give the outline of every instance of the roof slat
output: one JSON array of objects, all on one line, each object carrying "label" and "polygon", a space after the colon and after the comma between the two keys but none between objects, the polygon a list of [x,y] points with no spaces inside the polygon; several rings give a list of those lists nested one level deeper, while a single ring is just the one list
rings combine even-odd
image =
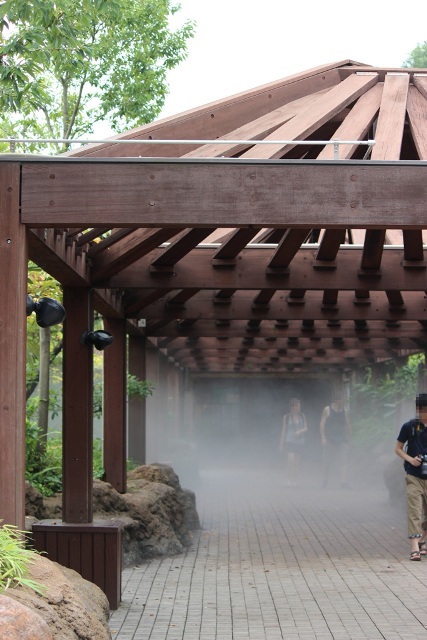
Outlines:
[{"label": "roof slat", "polygon": [[[427,160],[427,80],[423,79],[426,85],[426,91],[422,93],[416,88],[413,86],[409,87],[409,91],[407,105],[407,110],[411,131],[416,149],[420,159],[423,160]],[[420,87],[422,86],[419,81],[416,86]]]},{"label": "roof slat", "polygon": [[[327,89],[320,91],[293,101],[275,110],[228,133],[220,138],[222,140],[251,140],[262,139],[295,116],[301,110],[309,105],[313,106],[317,99],[328,91]],[[221,144],[207,144],[202,146],[195,150],[183,155],[182,157],[195,158],[226,156],[231,156],[245,149],[248,145],[238,145],[229,143],[231,145]]]},{"label": "roof slat", "polygon": [[[306,138],[324,124],[333,116],[337,114],[345,107],[358,98],[366,91],[378,82],[378,76],[359,76],[354,74],[350,76],[339,85],[334,87],[323,96],[318,99],[315,104],[304,109],[291,120],[269,135],[265,139],[278,140],[301,140]],[[240,157],[247,158],[278,158],[291,148],[291,145],[269,145],[256,145]]]},{"label": "roof slat", "polygon": [[183,230],[176,228],[169,227],[158,229],[136,229],[131,235],[124,238],[109,249],[109,251],[102,254],[95,259],[92,268],[92,281],[95,282],[112,276],[142,257],[178,233]]},{"label": "roof slat", "polygon": [[409,75],[406,73],[401,75],[387,75],[385,79],[375,136],[376,145],[372,149],[371,160],[399,160],[406,113],[406,108],[409,84]]},{"label": "roof slat", "polygon": [[186,230],[177,240],[172,243],[163,251],[161,255],[152,262],[152,267],[158,267],[173,266],[216,229],[214,228],[198,228],[194,229]]},{"label": "roof slat", "polygon": [[[343,122],[334,134],[334,139],[341,140],[363,140],[370,128],[379,109],[380,105],[383,88],[383,83],[378,83],[360,97]],[[339,159],[350,159],[359,145],[339,145]],[[330,160],[334,159],[334,150],[332,145],[326,145],[317,157],[318,160]]]}]

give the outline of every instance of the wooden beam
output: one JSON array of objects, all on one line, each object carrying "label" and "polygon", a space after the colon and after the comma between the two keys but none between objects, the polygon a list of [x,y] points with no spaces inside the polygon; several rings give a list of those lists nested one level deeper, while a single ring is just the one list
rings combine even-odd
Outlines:
[{"label": "wooden beam", "polygon": [[106,251],[93,258],[91,273],[92,282],[96,282],[109,277],[125,268],[160,245],[179,233],[181,229],[173,228],[167,228],[159,229],[155,228],[153,229],[135,229],[133,233],[118,241]]},{"label": "wooden beam", "polygon": [[[300,322],[292,321],[285,324],[267,320],[263,321],[260,326],[252,330],[247,326],[247,322],[237,320],[230,322],[226,325],[219,325],[213,320],[198,320],[186,325],[171,322],[161,327],[159,331],[153,330],[151,334],[147,328],[147,335],[175,338],[179,336],[184,336],[189,338],[212,337],[217,337],[225,339],[235,337],[243,338],[260,337],[268,338],[286,336],[308,336],[308,332],[303,330]],[[383,321],[374,321],[361,325],[359,329],[353,322],[343,320],[336,324],[332,321],[317,321],[315,329],[309,335],[321,337],[346,336],[354,337],[358,336],[396,338],[408,338],[425,342],[427,335],[427,331],[417,322],[413,321],[394,323],[389,326]]]},{"label": "wooden beam", "polygon": [[[421,79],[414,79],[415,86],[409,87],[407,110],[410,127],[415,146],[420,160],[427,160],[427,98],[427,83],[420,84]],[[422,88],[426,87],[425,92],[421,93],[416,87]]]},{"label": "wooden beam", "polygon": [[[279,108],[241,126],[226,134],[221,136],[221,140],[228,140],[232,141],[241,140],[259,140],[272,133],[280,126],[296,116],[300,110],[306,108],[309,104],[311,108],[319,97],[325,93],[328,89],[323,90],[294,100]],[[219,143],[206,144],[191,152],[184,154],[183,157],[192,158],[196,158],[225,156],[230,157],[245,150],[248,145],[240,145],[230,142],[230,144]]]},{"label": "wooden beam", "polygon": [[92,348],[81,344],[80,339],[83,332],[91,328],[88,324],[89,308],[89,291],[81,288],[65,288],[63,300],[67,315],[64,325],[63,380],[63,521],[70,523],[88,523],[93,521],[93,375]]},{"label": "wooden beam", "polygon": [[373,148],[371,156],[371,160],[398,160],[400,157],[400,153],[406,113],[406,107],[409,84],[409,75],[406,73],[395,75],[387,75],[385,78],[375,137],[376,144]]},{"label": "wooden beam", "polygon": [[[239,291],[230,298],[228,303],[219,303],[210,291],[201,292],[182,303],[169,303],[169,298],[163,298],[144,307],[139,315],[147,320],[158,319],[184,319],[189,318],[212,319],[269,319],[284,318],[288,320],[321,319],[331,319],[350,320],[355,319],[378,320],[427,320],[425,292],[408,292],[402,297],[401,293],[390,291],[385,292],[373,292],[367,302],[356,297],[352,291],[340,292],[336,304],[324,305],[324,294],[321,290],[307,292],[301,304],[296,304],[289,296],[289,292],[277,292],[271,300],[261,304],[254,304],[254,299],[259,303],[259,298],[251,291]],[[397,300],[401,301],[398,305]]]},{"label": "wooden beam", "polygon": [[224,289],[246,289],[250,290],[273,289],[283,290],[304,289],[309,285],[312,290],[334,289],[339,290],[352,290],[363,289],[377,291],[392,289],[399,289],[403,291],[424,291],[426,287],[426,274],[425,265],[421,262],[418,268],[402,266],[404,259],[403,249],[384,249],[381,271],[369,277],[369,273],[358,273],[363,253],[360,248],[342,247],[335,262],[325,264],[316,260],[316,253],[310,248],[302,247],[291,262],[289,270],[271,270],[267,272],[267,266],[274,249],[268,248],[252,248],[243,250],[233,268],[212,268],[212,259],[215,249],[207,248],[197,248],[180,261],[172,270],[159,273],[150,272],[151,261],[158,253],[158,249],[102,284],[107,288],[168,289],[166,290],[191,288],[219,290]]},{"label": "wooden beam", "polygon": [[254,225],[258,227],[333,228],[424,228],[427,193],[427,163],[352,161],[329,162],[297,161],[194,160],[158,161],[138,160],[119,163],[95,161],[89,163],[65,159],[61,161],[22,163],[22,222],[33,227],[54,226],[71,227],[84,225],[134,227],[236,227]]},{"label": "wooden beam", "polygon": [[[128,456],[130,460],[139,464],[146,464],[146,398],[135,397],[129,399],[128,408]],[[129,373],[135,376],[140,380],[146,380],[146,338],[141,337],[129,336]]]},{"label": "wooden beam", "polygon": [[29,234],[29,259],[32,261],[60,282],[64,286],[79,286],[86,287],[88,284],[88,267],[85,254],[77,251],[74,243],[67,244],[67,232],[56,229],[50,228],[48,229],[30,229]]},{"label": "wooden beam", "polygon": [[[361,96],[351,110],[334,134],[334,139],[339,140],[363,140],[368,132],[379,109],[384,83],[378,83]],[[355,152],[359,145],[339,145],[339,157],[341,160],[351,158]],[[334,150],[333,145],[326,145],[317,157],[318,160],[334,160]]]},{"label": "wooden beam", "polygon": [[126,406],[127,398],[126,373],[126,323],[122,319],[104,318],[104,328],[113,335],[114,339],[112,344],[103,352],[104,364],[103,409],[104,437],[104,457],[105,479],[120,493],[126,493],[126,485],[127,471],[126,467],[127,441]]},{"label": "wooden beam", "polygon": [[118,135],[111,139],[141,139],[141,145],[115,145],[111,142],[90,145],[68,152],[68,156],[116,157],[133,155],[137,157],[162,156],[179,156],[192,150],[190,146],[164,145],[143,145],[144,139],[216,139],[234,130],[244,122],[250,122],[294,100],[333,86],[340,82],[339,67],[350,62],[345,60],[330,64],[318,66],[312,69],[234,95],[143,126]]},{"label": "wooden beam", "polygon": [[25,519],[25,371],[26,353],[26,321],[25,304],[27,289],[27,270],[28,250],[26,229],[19,221],[20,170],[18,164],[0,164],[0,288],[2,299],[0,314],[0,488],[0,516],[2,523],[14,525],[23,531]]},{"label": "wooden beam", "polygon": [[[279,140],[301,140],[305,139],[317,130],[335,115],[341,112],[343,108],[353,102],[378,82],[378,75],[359,75],[353,74],[331,89],[325,94],[315,100],[313,104],[309,104],[305,109],[299,110],[295,117],[264,138],[272,141]],[[291,149],[293,145],[273,144],[267,145],[255,145],[248,151],[241,155],[245,158],[274,158],[281,157]]]}]

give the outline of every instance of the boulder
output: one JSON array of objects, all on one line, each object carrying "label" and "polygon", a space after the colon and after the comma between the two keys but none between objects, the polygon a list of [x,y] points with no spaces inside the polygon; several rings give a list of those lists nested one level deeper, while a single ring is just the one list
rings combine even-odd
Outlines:
[{"label": "boulder", "polygon": [[4,594],[0,596],[0,638],[3,640],[54,640],[48,625],[38,613],[10,597]]},{"label": "boulder", "polygon": [[190,530],[200,529],[200,523],[196,507],[196,497],[194,492],[190,490],[181,488],[179,478],[171,466],[160,463],[152,463],[154,464],[140,466],[128,473],[128,487],[137,486],[136,481],[144,479],[150,482],[158,482],[171,487],[177,492],[183,510],[185,525]]},{"label": "boulder", "polygon": [[[109,610],[109,604],[106,596],[96,585],[83,579],[78,573],[57,564],[38,554],[34,554],[32,563],[29,569],[29,577],[43,586],[42,595],[28,588],[18,587],[7,590],[7,596],[42,619],[52,635],[45,634],[39,638],[45,640],[52,638],[57,638],[61,640],[111,640],[111,633],[108,626]],[[32,636],[15,636],[20,639],[38,640],[39,636]],[[8,638],[0,633],[2,640]]]},{"label": "boulder", "polygon": [[38,519],[42,519],[46,517],[45,512],[43,495],[34,487],[27,481],[25,483],[25,503],[26,515],[34,517]]},{"label": "boulder", "polygon": [[[152,464],[141,466],[128,473],[127,493],[121,495],[108,483],[95,479],[93,486],[93,505],[94,519],[117,519],[122,521],[123,566],[126,567],[141,563],[146,559],[157,556],[179,554],[192,543],[192,530],[200,528],[196,505],[195,494],[191,491],[182,489],[177,475],[169,465],[161,464]],[[61,518],[61,495],[44,499],[45,518],[56,519]]]}]

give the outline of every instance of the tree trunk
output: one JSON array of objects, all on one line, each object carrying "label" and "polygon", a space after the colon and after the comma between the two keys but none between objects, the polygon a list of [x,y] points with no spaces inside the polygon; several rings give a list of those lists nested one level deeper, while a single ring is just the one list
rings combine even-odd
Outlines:
[{"label": "tree trunk", "polygon": [[50,357],[50,327],[45,328],[40,328],[39,332],[40,338],[40,358],[39,381],[39,394],[38,425],[39,430],[38,451],[40,455],[44,455],[46,449],[46,445],[48,430],[49,400]]}]

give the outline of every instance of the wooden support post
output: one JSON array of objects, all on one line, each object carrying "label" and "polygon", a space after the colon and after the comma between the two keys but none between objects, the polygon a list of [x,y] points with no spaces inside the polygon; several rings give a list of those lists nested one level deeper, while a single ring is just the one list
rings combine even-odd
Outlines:
[{"label": "wooden support post", "polygon": [[0,501],[0,518],[4,524],[11,524],[23,529],[25,520],[25,371],[26,347],[26,313],[25,309],[27,282],[27,270],[28,250],[26,228],[20,224],[19,212],[20,170],[19,164],[0,163],[0,292],[1,296],[0,315]]},{"label": "wooden support post", "polygon": [[[64,293],[64,304],[67,314],[64,326],[63,427],[63,519],[42,521],[33,526],[35,549],[46,552],[49,558],[75,570],[104,590],[113,609],[117,608],[121,595],[121,562],[122,556],[120,523],[116,521],[93,521],[93,347],[81,343],[82,332],[92,329],[92,318],[90,300],[90,292],[86,289],[65,288]],[[118,331],[115,336],[120,344],[120,336]]]},{"label": "wooden support post", "polygon": [[155,387],[153,395],[147,398],[146,403],[146,450],[147,462],[158,462],[158,443],[159,421],[159,405],[161,401],[160,361],[160,353],[158,349],[149,342],[147,342],[146,357],[146,364],[147,378],[154,383]]},{"label": "wooden support post", "polygon": [[126,367],[126,333],[125,320],[109,318],[104,318],[104,328],[113,335],[114,341],[104,352],[104,384],[103,407],[104,439],[104,457],[105,479],[120,493],[126,493]]},{"label": "wooden support post", "polygon": [[[145,398],[130,398],[128,406],[128,455],[131,460],[142,465],[146,463],[146,404],[147,402]],[[137,336],[129,336],[129,373],[142,380],[146,380],[146,338]]]},{"label": "wooden support post", "polygon": [[183,423],[187,439],[192,442],[194,438],[194,424],[193,419],[194,407],[194,403],[193,382],[187,369],[182,375],[183,403],[184,401],[183,412]]},{"label": "wooden support post", "polygon": [[85,289],[64,288],[64,304],[67,315],[64,325],[63,392],[63,521],[69,523],[90,523],[93,519],[93,359],[92,347],[81,344],[80,339],[83,332],[89,329],[88,324],[92,322],[89,318],[89,291]]}]

